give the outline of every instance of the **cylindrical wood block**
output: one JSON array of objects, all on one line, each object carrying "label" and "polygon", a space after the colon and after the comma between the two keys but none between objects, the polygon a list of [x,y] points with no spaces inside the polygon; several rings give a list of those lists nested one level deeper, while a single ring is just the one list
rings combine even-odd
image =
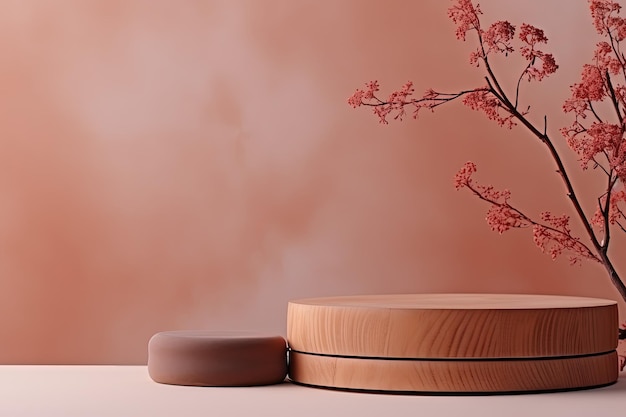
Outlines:
[{"label": "cylindrical wood block", "polygon": [[425,392],[507,392],[573,389],[610,384],[617,379],[617,359],[616,355],[618,319],[617,302],[591,298],[537,295],[493,294],[408,294],[397,295],[331,297],[291,301],[288,306],[288,324],[287,335],[291,358],[289,375],[293,381],[305,384],[348,389]]},{"label": "cylindrical wood block", "polygon": [[239,332],[181,331],[168,331],[155,334],[150,340],[148,346],[148,373],[154,381],[166,384],[204,386],[244,386],[265,385],[279,383],[285,379],[287,371],[286,341],[280,336],[271,336]]}]

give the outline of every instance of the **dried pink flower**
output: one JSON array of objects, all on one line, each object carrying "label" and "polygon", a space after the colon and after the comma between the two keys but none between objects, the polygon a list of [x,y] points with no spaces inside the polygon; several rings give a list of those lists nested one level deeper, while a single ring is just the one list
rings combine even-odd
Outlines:
[{"label": "dried pink flower", "polygon": [[556,216],[547,211],[541,213],[541,222],[534,221],[519,210],[513,207],[509,202],[511,195],[509,190],[498,190],[490,185],[482,185],[473,180],[472,176],[478,169],[472,161],[466,163],[454,176],[455,189],[467,188],[481,199],[491,204],[486,216],[486,220],[492,230],[501,234],[513,228],[533,228],[533,239],[535,243],[543,252],[548,254],[554,259],[563,254],[569,254],[570,264],[576,264],[585,259],[600,261],[591,251],[588,247],[572,234],[567,215]]},{"label": "dried pink flower", "polygon": [[621,190],[611,194],[610,201],[608,205],[608,212],[605,214],[602,209],[606,206],[606,196],[600,199],[599,206],[591,220],[591,223],[599,227],[603,230],[605,221],[605,217],[609,225],[614,225],[619,224],[626,228],[626,191]]},{"label": "dried pink flower", "polygon": [[348,104],[355,108],[363,105],[365,101],[371,100],[375,98],[375,94],[379,89],[379,83],[375,80],[366,83],[366,90],[357,89],[353,95],[348,99]]},{"label": "dried pink flower", "polygon": [[486,53],[494,52],[507,54],[514,51],[513,47],[511,45],[511,40],[513,39],[515,32],[515,27],[507,21],[499,21],[492,24],[482,35],[483,42],[487,47]]},{"label": "dried pink flower", "polygon": [[487,222],[493,231],[495,231],[501,234],[506,231],[512,228],[521,228],[530,226],[532,224],[518,212],[505,202],[500,204],[493,204],[488,211],[486,218]]},{"label": "dried pink flower", "polygon": [[464,165],[457,173],[454,178],[455,188],[458,190],[471,184],[471,175],[477,171],[476,164],[468,160]]},{"label": "dried pink flower", "polygon": [[604,73],[598,66],[586,64],[584,64],[581,77],[582,79],[581,83],[575,84],[572,87],[572,95],[573,97],[589,101],[602,101],[607,95]]},{"label": "dried pink flower", "polygon": [[[523,23],[520,28],[519,38],[532,49],[539,43],[547,43],[548,40],[544,33],[544,31],[529,24]],[[522,52],[522,54],[527,60],[531,56],[526,53]]]},{"label": "dried pink flower", "polygon": [[515,124],[513,117],[496,97],[486,88],[471,92],[465,95],[463,102],[464,104],[473,110],[482,111],[487,116],[489,120],[494,120],[501,126],[512,128]]},{"label": "dried pink flower", "polygon": [[456,5],[452,6],[448,11],[448,15],[457,26],[456,33],[457,39],[465,41],[467,32],[471,30],[480,30],[480,23],[478,15],[482,13],[478,4],[474,6],[471,0],[459,0]]},{"label": "dried pink flower", "polygon": [[591,252],[587,246],[581,243],[579,239],[573,236],[570,228],[568,215],[556,216],[546,210],[545,212],[541,213],[541,218],[545,225],[535,224],[533,231],[533,238],[536,245],[545,253],[549,253],[553,260],[565,252],[569,253],[570,264],[577,264],[583,259],[594,260],[599,262],[599,259]]},{"label": "dried pink flower", "polygon": [[613,13],[619,13],[621,7],[619,4],[609,0],[590,0],[590,10],[594,26],[596,29],[598,34],[604,35],[608,35],[611,30],[610,20],[613,16]]},{"label": "dried pink flower", "polygon": [[597,48],[594,54],[594,61],[598,69],[602,72],[609,71],[611,74],[616,75],[620,73],[623,68],[621,62],[614,56],[614,52],[610,44],[606,42],[600,42],[597,44]]},{"label": "dried pink flower", "polygon": [[604,153],[608,159],[610,166],[617,167],[621,164],[624,155],[623,130],[620,126],[608,123],[602,123],[594,122],[586,129],[567,136],[569,146],[579,155],[582,168],[587,169],[590,163],[594,163],[597,154]]}]

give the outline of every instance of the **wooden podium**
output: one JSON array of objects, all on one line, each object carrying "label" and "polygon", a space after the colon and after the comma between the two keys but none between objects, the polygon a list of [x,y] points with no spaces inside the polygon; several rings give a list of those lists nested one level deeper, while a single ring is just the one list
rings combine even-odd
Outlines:
[{"label": "wooden podium", "polygon": [[616,347],[618,323],[617,302],[609,300],[575,297],[539,295],[493,294],[407,294],[333,297],[296,300],[288,304],[289,377],[294,382],[306,385],[341,389],[414,393],[501,393],[554,391],[598,387],[614,383],[618,376]]}]

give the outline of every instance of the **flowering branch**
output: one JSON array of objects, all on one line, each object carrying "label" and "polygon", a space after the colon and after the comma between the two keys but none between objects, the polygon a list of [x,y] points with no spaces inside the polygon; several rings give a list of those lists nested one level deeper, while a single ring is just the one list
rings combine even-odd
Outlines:
[{"label": "flowering branch", "polygon": [[486,219],[492,230],[501,234],[512,228],[525,228],[532,227],[534,240],[537,246],[545,253],[549,253],[553,260],[565,252],[570,254],[569,258],[571,264],[577,264],[583,259],[593,260],[597,262],[602,262],[588,246],[572,235],[569,223],[569,215],[555,216],[546,211],[541,214],[542,222],[535,221],[518,209],[509,204],[511,194],[509,190],[495,190],[493,186],[487,186],[477,183],[471,176],[478,170],[473,162],[467,162],[455,176],[455,189],[468,188],[476,197],[492,205],[487,214]]},{"label": "flowering branch", "polygon": [[[402,121],[408,108],[412,108],[412,116],[416,119],[422,109],[434,110],[440,106],[458,99],[471,109],[483,112],[487,118],[510,129],[521,123],[548,150],[579,222],[583,227],[586,237],[585,242],[571,233],[568,215],[556,216],[547,211],[541,213],[540,220],[535,220],[510,204],[510,193],[476,183],[471,177],[477,167],[469,161],[455,176],[456,189],[466,188],[480,199],[492,205],[487,214],[487,221],[493,230],[501,233],[512,228],[532,228],[534,243],[554,259],[563,254],[569,255],[571,263],[575,264],[584,259],[596,261],[603,265],[611,281],[621,296],[626,302],[626,287],[612,263],[608,252],[612,228],[626,232],[626,192],[623,187],[626,182],[626,58],[621,51],[621,43],[626,37],[626,19],[619,17],[620,5],[610,0],[589,0],[594,27],[607,41],[599,42],[591,63],[583,67],[581,82],[571,86],[572,95],[563,105],[564,112],[573,114],[574,120],[571,125],[560,130],[570,147],[578,154],[582,170],[592,167],[606,176],[606,187],[597,199],[598,205],[595,214],[588,216],[584,211],[562,159],[547,130],[547,116],[540,129],[527,118],[530,107],[520,111],[520,94],[522,81],[539,82],[554,73],[558,68],[553,55],[543,51],[541,47],[549,41],[542,30],[525,23],[520,25],[517,37],[515,27],[506,21],[497,21],[484,30],[481,26],[479,5],[474,5],[471,0],[459,0],[449,9],[448,15],[456,25],[456,37],[464,42],[470,32],[477,36],[478,46],[470,55],[469,63],[485,70],[485,85],[455,93],[444,93],[429,89],[420,97],[414,97],[413,83],[409,82],[385,100],[377,96],[380,87],[377,81],[367,82],[365,90],[358,89],[348,101],[352,107],[367,106],[371,107],[381,123],[386,124],[389,116]],[[500,83],[489,58],[497,54],[508,56],[517,53],[527,62],[516,81],[514,95],[509,95]],[[606,115],[600,112],[599,102],[608,101],[611,111]]]}]

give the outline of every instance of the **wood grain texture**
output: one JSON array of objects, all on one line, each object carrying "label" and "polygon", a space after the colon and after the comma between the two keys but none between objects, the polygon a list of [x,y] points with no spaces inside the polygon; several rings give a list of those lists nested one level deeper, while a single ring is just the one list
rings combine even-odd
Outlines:
[{"label": "wood grain texture", "polygon": [[606,385],[616,382],[618,375],[616,352],[612,352],[601,355],[561,359],[495,360],[491,361],[477,360],[444,360],[428,361],[348,358],[322,356],[291,352],[289,376],[294,382],[315,386],[348,389],[428,393],[479,393],[530,392],[586,388]]},{"label": "wood grain texture", "polygon": [[368,357],[417,358],[520,358],[569,356],[602,353],[614,350],[617,345],[618,311],[616,301],[590,298],[538,295],[492,294],[404,294],[316,298],[290,301],[288,305],[287,337],[290,348],[296,351],[334,355]]}]

